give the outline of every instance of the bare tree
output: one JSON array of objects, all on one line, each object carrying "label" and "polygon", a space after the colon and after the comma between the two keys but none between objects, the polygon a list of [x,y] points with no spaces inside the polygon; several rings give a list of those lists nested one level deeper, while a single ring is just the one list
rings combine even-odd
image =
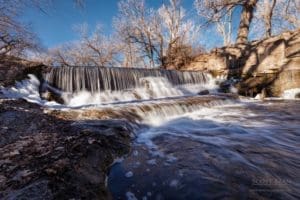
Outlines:
[{"label": "bare tree", "polygon": [[[276,4],[276,0],[265,0],[261,1],[263,4],[263,6],[256,6],[258,7],[258,11],[260,11],[261,15],[265,25],[265,33],[266,37],[270,37],[272,34],[272,20],[274,9]],[[261,9],[264,8],[264,11]]]},{"label": "bare tree", "polygon": [[263,32],[265,37],[269,37],[273,34],[279,34],[284,31],[289,30],[293,30],[300,27],[300,1],[292,0],[259,0],[257,4],[257,8],[254,14],[254,20],[252,24],[252,31],[251,35],[261,40]]},{"label": "bare tree", "polygon": [[[153,25],[156,18],[152,18],[155,17],[154,10],[146,8],[145,1],[143,0],[124,0],[119,3],[119,12],[118,16],[114,19],[114,23],[115,27],[120,38],[123,38],[123,42],[133,46],[134,45],[138,51],[138,57],[141,57],[145,58],[145,63],[152,68],[155,64],[155,55],[156,51],[154,42],[155,40],[153,35],[154,27]],[[126,48],[131,51],[134,48],[130,47],[131,48]]]},{"label": "bare tree", "polygon": [[41,5],[37,2],[33,1],[11,0],[0,0],[0,55],[19,55],[23,53],[27,49],[35,49],[39,46],[38,41],[36,35],[32,33],[29,26],[23,23],[19,22],[18,18],[22,12],[25,6],[34,5],[38,7]]},{"label": "bare tree", "polygon": [[291,30],[296,29],[300,27],[300,1],[298,0],[277,0],[277,1],[274,12],[274,25],[277,33],[278,32],[286,30]]},{"label": "bare tree", "polygon": [[[37,37],[31,30],[30,26],[19,20],[22,15],[24,10],[31,7],[45,13],[53,2],[55,5],[55,0],[0,0],[0,55],[14,55],[19,56],[27,50],[40,50],[40,45]],[[72,0],[77,6],[82,7],[84,6],[84,0]]]},{"label": "bare tree", "polygon": [[188,64],[187,62],[191,61],[193,52],[193,46],[198,45],[196,42],[199,36],[199,27],[191,20],[187,18],[186,12],[181,5],[181,0],[170,0],[168,5],[163,4],[158,10],[158,12],[162,26],[160,30],[155,33],[159,36],[160,50],[160,58],[162,66],[170,68],[179,68],[184,65]]},{"label": "bare tree", "polygon": [[[134,60],[131,58],[143,58],[145,66],[153,67],[158,65],[164,67],[165,67],[171,63],[169,58],[171,53],[179,52],[181,46],[185,48],[188,46],[192,46],[195,42],[197,33],[199,33],[198,27],[192,21],[187,19],[184,9],[180,5],[180,0],[170,0],[168,4],[163,4],[159,9],[147,8],[144,1],[136,0],[125,0],[120,2],[119,7],[119,14],[115,21],[115,27],[119,36],[127,48],[124,48],[128,51],[125,53],[127,60]],[[173,47],[176,51],[172,51]]]},{"label": "bare tree", "polygon": [[211,1],[209,0],[196,0],[195,3],[194,3],[200,15],[204,11],[207,19],[207,23],[213,23],[222,21],[222,19],[236,8],[241,6],[242,10],[240,20],[240,24],[238,30],[236,43],[245,43],[248,41],[249,29],[251,22],[253,18],[253,13],[255,9],[257,2],[257,0],[222,0],[224,1],[218,0]]},{"label": "bare tree", "polygon": [[83,50],[86,51],[90,61],[95,65],[102,66],[110,66],[115,65],[117,64],[117,60],[116,58],[120,50],[119,48],[120,48],[115,41],[113,37],[105,35],[102,30],[102,25],[98,24],[95,29],[93,33],[89,36],[88,33],[88,29],[87,25],[78,26],[80,27],[79,33],[80,32],[81,33],[80,44],[81,45]]},{"label": "bare tree", "polygon": [[233,7],[231,6],[226,7],[218,12],[216,12],[217,8],[215,4],[213,4],[209,1],[199,1],[199,0],[194,3],[196,9],[199,16],[205,20],[206,25],[214,24],[217,31],[222,37],[224,46],[230,45],[232,42],[232,23]]},{"label": "bare tree", "polygon": [[243,9],[241,15],[240,24],[238,29],[238,33],[236,42],[239,43],[246,43],[248,40],[249,30],[251,22],[253,18],[254,8],[256,7],[257,1],[258,0],[249,0],[242,3]]},{"label": "bare tree", "polygon": [[[120,62],[118,59],[118,55],[120,51],[117,44],[114,41],[114,39],[103,34],[101,26],[97,25],[95,30],[90,36],[88,33],[88,28],[86,24],[76,26],[76,31],[80,33],[80,40],[70,43],[66,43],[55,48],[48,50],[51,55],[52,59],[51,63],[55,65],[72,66],[119,66]],[[46,58],[48,61],[49,63],[49,58]]]}]

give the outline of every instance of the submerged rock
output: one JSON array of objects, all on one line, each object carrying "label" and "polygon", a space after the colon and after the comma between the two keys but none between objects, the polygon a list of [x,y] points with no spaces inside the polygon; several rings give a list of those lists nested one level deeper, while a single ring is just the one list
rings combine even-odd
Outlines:
[{"label": "submerged rock", "polygon": [[65,102],[61,95],[50,91],[49,90],[41,93],[40,94],[41,98],[46,100],[48,101],[52,101],[56,102],[60,104],[64,104]]},{"label": "submerged rock", "polygon": [[199,92],[198,91],[198,95],[208,95],[210,93],[209,90],[203,90]]}]

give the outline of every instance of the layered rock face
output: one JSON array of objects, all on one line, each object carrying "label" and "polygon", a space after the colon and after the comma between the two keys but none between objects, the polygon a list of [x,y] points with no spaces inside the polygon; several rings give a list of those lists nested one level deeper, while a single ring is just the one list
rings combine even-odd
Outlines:
[{"label": "layered rock face", "polygon": [[230,80],[231,77],[241,79],[236,86],[242,95],[253,96],[260,93],[264,90],[268,96],[280,96],[284,90],[296,88],[300,88],[300,30],[292,32],[286,32],[280,35],[259,41],[255,41],[247,44],[242,44],[226,47],[216,49],[207,54],[199,55],[194,62],[184,68],[184,70],[204,70],[212,72],[215,75],[227,75]]}]

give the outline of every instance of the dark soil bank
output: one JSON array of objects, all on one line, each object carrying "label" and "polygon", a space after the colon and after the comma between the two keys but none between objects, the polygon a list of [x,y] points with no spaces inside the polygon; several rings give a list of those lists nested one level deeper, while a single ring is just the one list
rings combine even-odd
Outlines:
[{"label": "dark soil bank", "polygon": [[132,130],[130,126],[127,122],[120,120],[88,120],[74,121],[64,118],[61,113],[59,117],[52,114],[47,114],[40,106],[21,100],[10,100],[0,99],[0,199],[110,199],[111,197],[106,188],[105,183],[107,169],[116,157],[121,156],[129,152],[130,146],[130,134]]}]

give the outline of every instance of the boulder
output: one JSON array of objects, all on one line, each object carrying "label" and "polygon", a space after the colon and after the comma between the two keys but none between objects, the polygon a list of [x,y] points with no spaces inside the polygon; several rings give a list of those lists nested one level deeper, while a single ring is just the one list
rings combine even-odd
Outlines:
[{"label": "boulder", "polygon": [[198,91],[198,95],[208,95],[210,93],[209,90],[203,90],[199,92]]}]

